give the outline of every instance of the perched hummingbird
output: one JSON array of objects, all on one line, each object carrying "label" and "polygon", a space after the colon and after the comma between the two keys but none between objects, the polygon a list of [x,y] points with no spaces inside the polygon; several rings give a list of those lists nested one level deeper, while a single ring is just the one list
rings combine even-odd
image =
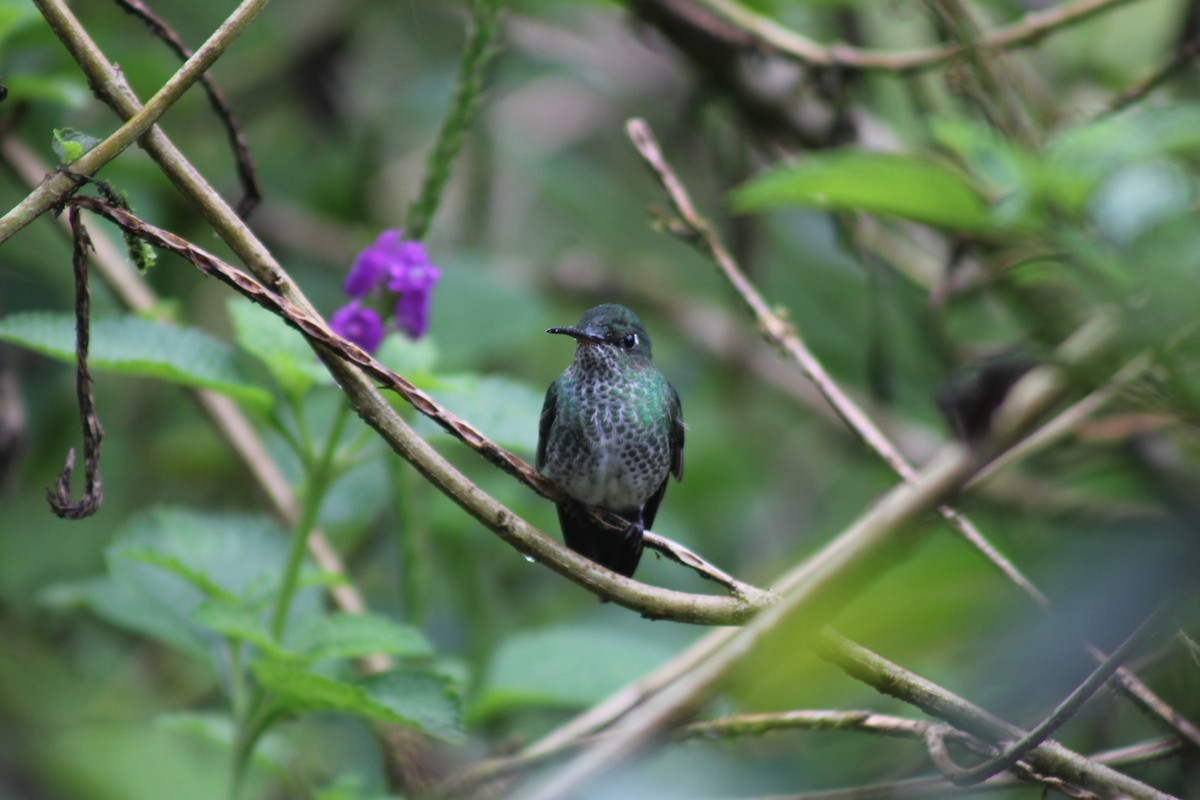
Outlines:
[{"label": "perched hummingbird", "polygon": [[[684,431],[679,395],[652,363],[651,343],[639,318],[623,305],[605,304],[586,311],[575,327],[551,327],[546,332],[571,336],[576,342],[574,361],[548,389],[540,419],[536,464],[538,470],[554,481],[573,500],[557,504],[565,543],[576,552],[624,576],[632,576],[641,558],[643,531],[652,526],[667,485],[669,472],[682,479]],[[624,533],[607,528],[587,513],[587,505],[617,514],[629,523]]]}]

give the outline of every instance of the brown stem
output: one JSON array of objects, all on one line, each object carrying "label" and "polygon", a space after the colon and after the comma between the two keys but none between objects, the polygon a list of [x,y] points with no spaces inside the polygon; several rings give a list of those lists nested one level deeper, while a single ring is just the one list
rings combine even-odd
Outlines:
[{"label": "brown stem", "polygon": [[88,281],[88,254],[93,245],[80,221],[78,209],[72,206],[69,217],[74,243],[72,262],[75,282],[76,358],[76,390],[79,415],[83,434],[85,455],[85,491],[79,502],[71,502],[71,479],[75,461],[74,447],[68,453],[64,468],[57,478],[55,488],[47,491],[47,498],[52,511],[62,519],[80,519],[90,516],[98,511],[103,499],[103,487],[99,470],[100,448],[104,430],[95,411],[88,365],[88,354],[90,339],[90,291]]}]

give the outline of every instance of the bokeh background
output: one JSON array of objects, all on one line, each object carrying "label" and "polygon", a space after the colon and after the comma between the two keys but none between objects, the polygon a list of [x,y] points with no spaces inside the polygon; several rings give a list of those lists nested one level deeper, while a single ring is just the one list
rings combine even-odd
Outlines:
[{"label": "bokeh background", "polygon": [[[709,73],[621,3],[525,0],[506,4],[502,51],[426,246],[443,273],[420,361],[428,391],[494,438],[532,461],[543,389],[570,361],[569,343],[542,333],[602,301],[628,304],[646,321],[658,364],[680,393],[688,426],[685,480],[669,487],[656,528],[744,580],[762,586],[826,542],[897,480],[814,396],[800,375],[757,338],[754,324],[705,258],[654,226],[647,209],[665,202],[623,132],[628,117],[646,118],[684,180],[769,300],[780,307],[826,366],[918,463],[949,433],[932,400],[939,385],[974,355],[1038,340],[1035,326],[984,281],[946,301],[931,300],[951,282],[951,237],[883,226],[906,244],[894,252],[852,245],[836,216],[812,209],[735,216],[726,193],[769,164],[838,142],[839,103],[854,122],[850,140],[909,150],[931,149],[930,118],[977,124],[960,66],[908,79],[886,74],[819,79],[767,53],[740,59],[740,77],[798,116],[809,144],[750,120]],[[113,539],[154,514],[220,513],[270,519],[269,505],[185,390],[161,381],[98,372],[94,391],[105,428],[102,512],[78,523],[53,518],[43,496],[79,435],[71,367],[17,347],[0,345],[1,399],[24,447],[4,453],[0,478],[0,798],[210,798],[226,790],[228,747],[206,726],[225,706],[214,663],[122,627],[84,591],[105,572]],[[1194,584],[1193,529],[1162,496],[1166,479],[1138,459],[1165,447],[1170,479],[1189,491],[1189,406],[1171,406],[1156,387],[1112,405],[1095,423],[962,498],[965,510],[1061,609],[1052,622],[952,532],[940,529],[843,615],[839,628],[891,659],[1022,725],[1036,721],[1086,674],[1090,663],[1064,629],[1114,646],[1163,583]],[[249,222],[322,312],[341,306],[340,283],[358,251],[404,218],[452,90],[467,18],[462,2],[296,2],[271,5],[211,71],[243,124],[266,195]],[[520,746],[679,652],[704,630],[638,618],[525,560],[430,487],[378,443],[334,485],[319,519],[373,610],[420,627],[461,678],[468,740],[446,756],[453,763]],[[843,732],[792,733],[674,746],[605,780],[594,797],[747,797],[831,788],[930,772],[922,745]],[[1193,33],[1195,3],[1143,0],[1063,31],[1009,60],[1045,134],[1086,122]],[[0,79],[11,91],[0,109],[0,134],[53,165],[52,129],[68,126],[102,137],[118,126],[28,2],[0,0]],[[243,797],[386,797],[387,773],[369,726],[344,716],[315,714],[281,725]],[[739,670],[707,713],[836,707],[919,713],[848,678],[781,631]],[[777,2],[753,5],[823,42],[856,35],[870,48],[915,48],[939,34],[922,2]],[[0,316],[34,310],[69,311],[73,302],[69,237],[45,217],[0,247]],[[117,5],[86,1],[73,9],[144,99],[174,72],[178,61]],[[104,170],[143,217],[231,260],[228,251],[143,154],[133,149]],[[232,342],[229,290],[166,255],[146,279],[163,300],[156,314]],[[227,198],[239,194],[229,148],[204,98],[194,89],[164,117],[163,128]],[[1060,736],[1084,753],[1136,742],[1163,732],[1111,693],[1096,700]],[[420,430],[481,486],[544,531],[558,533],[553,507],[421,422]],[[1133,665],[1181,713],[1200,716],[1197,664],[1166,634]],[[153,6],[193,46],[202,41],[234,6],[162,0]],[[1131,183],[1077,228],[1083,237],[1164,196],[1162,184]],[[1183,797],[1200,793],[1194,757],[1130,768]],[[692,592],[712,589],[679,567],[647,553],[639,579]],[[1185,278],[1174,288],[1194,299],[1196,251],[1190,229],[1162,246]],[[1167,162],[1167,183],[1182,186],[1178,214],[1194,213],[1195,172],[1189,154]],[[1013,20],[1037,3],[993,2],[971,5],[984,27]],[[316,387],[303,400],[318,430],[340,400],[332,387]],[[1185,72],[1147,103],[1168,106],[1194,97],[1195,73]],[[9,169],[0,170],[0,208],[14,206],[31,188]],[[296,460],[261,415],[252,414],[275,456],[297,480]],[[108,289],[94,282],[96,316],[123,311]],[[262,365],[241,354],[244,374],[268,384]],[[1034,787],[1002,796],[1038,797]]]}]

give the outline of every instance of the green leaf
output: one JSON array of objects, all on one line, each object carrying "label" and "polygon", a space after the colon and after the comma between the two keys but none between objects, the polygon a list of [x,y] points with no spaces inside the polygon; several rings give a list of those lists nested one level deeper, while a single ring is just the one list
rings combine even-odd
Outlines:
[{"label": "green leaf", "polygon": [[378,361],[409,380],[420,385],[428,382],[437,361],[437,350],[432,336],[426,336],[415,342],[399,332],[391,332],[384,338],[375,356]]},{"label": "green leaf", "polygon": [[412,669],[397,669],[365,678],[360,683],[369,699],[407,721],[406,723],[428,734],[455,743],[464,741],[461,698],[455,686],[444,675]]},{"label": "green leaf", "polygon": [[133,587],[107,576],[97,576],[73,583],[57,584],[47,589],[39,599],[43,605],[60,611],[86,609],[113,626],[161,641],[180,651],[199,659],[207,658],[210,643],[196,626],[181,623],[180,617],[163,604],[148,602],[145,596]]},{"label": "green leaf", "polygon": [[1059,133],[1047,145],[1039,174],[1043,180],[1042,190],[1066,211],[1077,212],[1083,208],[1104,179],[1117,170],[1140,161],[1166,156],[1193,158],[1200,154],[1200,105],[1181,105],[1141,109],[1110,117]]},{"label": "green leaf", "polygon": [[[535,443],[538,427],[538,420],[544,398],[544,391],[538,391],[527,385],[509,378],[493,376],[456,375],[441,377],[435,386],[427,390],[434,398],[503,447],[529,450]],[[415,427],[427,438],[450,437],[444,430],[423,416]]]},{"label": "green leaf", "polygon": [[123,557],[139,561],[159,567],[180,577],[199,590],[207,597],[231,602],[236,601],[235,597],[206,575],[193,569],[174,556],[148,550],[139,550],[132,547],[121,552]]},{"label": "green leaf", "polygon": [[208,600],[198,606],[192,615],[194,621],[225,637],[253,644],[266,654],[274,658],[287,658],[290,654],[276,644],[268,629],[261,612],[246,607],[225,602]]},{"label": "green leaf", "polygon": [[238,346],[264,364],[286,394],[295,397],[301,396],[314,384],[333,384],[332,377],[320,362],[302,335],[290,327],[279,317],[260,307],[241,298],[230,298],[227,307]]},{"label": "green leaf", "polygon": [[[254,609],[262,598],[272,596],[286,557],[287,534],[268,518],[230,514],[202,513],[166,508],[139,514],[123,527],[105,553],[110,577],[81,586],[63,588],[56,600],[87,604],[111,623],[160,639],[192,655],[207,658],[209,648],[217,641],[214,629],[240,632],[238,637],[251,641],[250,624],[233,619],[234,610],[221,617],[218,610],[197,611],[202,605],[216,601],[229,606]],[[292,608],[295,619],[320,609],[320,592],[311,589],[298,592]],[[77,596],[62,593],[74,590]]]},{"label": "green leaf", "polygon": [[385,617],[367,613],[356,614],[338,613],[337,614],[308,616],[300,620],[289,630],[288,647],[307,660],[317,661],[340,658],[355,658],[378,653],[408,657],[431,656],[435,650],[420,631],[409,626],[401,625]]},{"label": "green leaf", "polygon": [[96,146],[101,140],[80,131],[68,127],[53,130],[53,149],[58,156],[61,164],[68,165],[78,160],[88,151]]},{"label": "green leaf", "polygon": [[510,637],[498,649],[470,715],[473,720],[482,720],[511,709],[524,707],[583,708],[603,698],[635,678],[649,671],[671,657],[672,648],[659,641],[634,638],[623,632],[595,628],[585,629],[571,627],[524,633]]},{"label": "green leaf", "polygon": [[739,211],[753,211],[796,205],[843,211],[855,211],[896,216],[937,227],[972,232],[983,232],[989,228],[989,213],[984,197],[958,172],[938,162],[915,156],[873,152],[843,151],[810,156],[800,163],[771,170],[735,190],[732,197],[733,207]]},{"label": "green leaf", "polygon": [[274,695],[282,711],[290,712],[315,711],[338,711],[374,720],[404,725],[450,741],[461,741],[460,708],[458,698],[444,678],[424,672],[409,670],[394,670],[351,683],[313,672],[297,665],[280,662],[260,661],[252,663],[253,671],[260,684]]},{"label": "green leaf", "polygon": [[[168,326],[129,316],[92,320],[89,364],[94,370],[158,378],[185,386],[210,389],[220,392],[261,411],[269,409],[273,399],[267,390],[248,381],[236,366],[232,349],[197,329]],[[46,312],[27,312],[10,315],[0,321],[0,339],[29,348],[56,359],[74,364],[75,352],[75,319],[71,314]]]}]

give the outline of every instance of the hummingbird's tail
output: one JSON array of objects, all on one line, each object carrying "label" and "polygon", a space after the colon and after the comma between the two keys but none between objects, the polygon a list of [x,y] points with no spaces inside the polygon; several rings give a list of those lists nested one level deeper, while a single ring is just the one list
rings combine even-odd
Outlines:
[{"label": "hummingbird's tail", "polygon": [[625,532],[616,531],[603,525],[591,516],[586,508],[575,503],[558,503],[558,513],[561,527],[566,545],[583,556],[625,577],[632,577],[639,563],[643,547],[643,527],[640,521],[633,521]]}]

